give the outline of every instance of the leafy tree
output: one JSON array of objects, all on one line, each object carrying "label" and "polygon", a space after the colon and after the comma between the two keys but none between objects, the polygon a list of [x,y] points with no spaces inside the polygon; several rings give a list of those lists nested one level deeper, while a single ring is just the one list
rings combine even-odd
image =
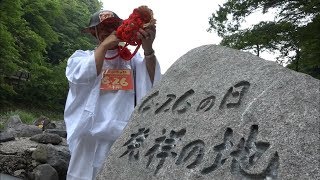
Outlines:
[{"label": "leafy tree", "polygon": [[[281,64],[288,64],[287,67],[295,70],[309,74],[316,78],[320,79],[320,19],[320,0],[294,0],[290,1],[284,0],[227,0],[209,19],[210,26],[208,31],[215,30],[222,39],[221,45],[223,45],[238,49],[252,51],[259,56],[263,51],[276,52],[280,52],[277,61]],[[271,10],[278,10],[274,21],[263,21],[249,28],[241,28],[245,18],[255,12],[261,11],[262,13],[266,13]]]},{"label": "leafy tree", "polygon": [[14,96],[15,92],[12,86],[5,81],[5,78],[11,75],[13,72],[23,68],[22,64],[19,60],[21,56],[19,48],[19,41],[15,35],[19,28],[25,30],[24,26],[26,22],[20,19],[20,18],[23,13],[20,1],[17,2],[8,0],[4,0],[0,2],[0,18],[1,16],[0,23],[0,41],[1,39],[0,48],[0,99],[1,103],[0,106],[6,103],[10,98],[10,97]]},{"label": "leafy tree", "polygon": [[51,46],[51,48],[48,52],[48,62],[55,64],[57,64],[73,53],[75,49],[91,49],[96,45],[92,37],[85,35],[81,33],[81,29],[87,25],[90,15],[100,9],[101,9],[102,5],[100,1],[94,0],[80,0],[76,1],[72,0],[66,0],[61,3],[61,14],[57,21],[52,25],[59,34],[58,37],[59,41]]},{"label": "leafy tree", "polygon": [[[0,0],[0,65],[0,109],[14,105],[30,106],[35,106],[41,108],[52,108],[61,110],[63,108],[68,88],[67,81],[65,77],[66,60],[76,49],[85,48],[93,48],[95,44],[94,40],[89,36],[84,36],[80,30],[87,25],[91,13],[101,9],[102,3],[98,0],[16,0]],[[12,83],[12,75],[19,71],[31,73],[30,81],[24,82],[17,86]]]}]

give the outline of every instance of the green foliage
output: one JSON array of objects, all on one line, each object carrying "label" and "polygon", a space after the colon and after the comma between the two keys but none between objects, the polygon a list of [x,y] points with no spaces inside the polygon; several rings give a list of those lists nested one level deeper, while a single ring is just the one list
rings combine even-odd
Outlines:
[{"label": "green foliage", "polygon": [[22,110],[16,110],[14,111],[9,111],[1,115],[1,119],[5,119],[8,120],[11,116],[18,115],[23,123],[28,124],[32,124],[33,122],[37,117],[33,114]]},{"label": "green foliage", "polygon": [[[35,120],[35,118],[39,118],[41,116],[45,116],[51,120],[57,121],[59,120],[63,120],[63,113],[56,111],[52,110],[48,110],[36,108],[22,107],[15,107],[9,110],[3,111],[0,112],[0,119],[7,119],[14,115],[19,115],[21,119],[25,119],[25,122],[32,122],[30,121],[26,121],[29,120]],[[23,117],[27,117],[28,118],[23,118]]]},{"label": "green foliage", "polygon": [[18,115],[23,123],[28,124],[32,124],[34,121],[35,120],[42,116],[44,116],[50,119],[50,120],[57,121],[63,120],[63,114],[60,110],[60,112],[54,111],[42,110],[38,108],[36,109],[28,107],[24,108],[16,108],[16,107],[11,110],[0,112],[0,130],[4,128],[7,123],[9,118],[12,116]]},{"label": "green foliage", "polygon": [[[261,0],[227,0],[209,19],[210,26],[208,31],[215,30],[222,39],[221,45],[243,50],[250,50],[259,56],[261,52],[265,51],[274,52],[280,52],[277,61],[281,64],[288,64],[287,67],[310,75],[316,78],[320,79],[320,22],[320,0],[303,1],[299,0],[290,1],[282,0],[277,1]],[[270,10],[277,10],[276,18],[273,22],[263,21],[249,28],[241,29],[241,26],[246,17],[255,12],[260,11],[265,13]]]},{"label": "green foliage", "polygon": [[[95,45],[93,38],[82,34],[80,30],[87,25],[90,15],[97,10],[101,9],[102,5],[99,0],[65,0],[61,1],[57,0],[0,0],[0,65],[0,110],[7,109],[13,106],[24,106],[29,108],[36,107],[46,109],[57,109],[59,112],[63,110],[68,89],[68,85],[65,76],[66,60],[75,50],[93,48]],[[18,71],[28,72],[32,75],[29,81],[21,81],[19,87],[13,83],[11,76]]]}]

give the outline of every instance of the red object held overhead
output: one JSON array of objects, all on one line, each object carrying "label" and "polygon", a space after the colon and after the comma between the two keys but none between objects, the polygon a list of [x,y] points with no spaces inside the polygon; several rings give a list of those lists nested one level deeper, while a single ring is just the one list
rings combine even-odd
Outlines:
[{"label": "red object held overhead", "polygon": [[[135,9],[134,9],[132,14],[130,15],[128,19],[124,20],[121,25],[117,28],[116,34],[119,39],[125,43],[124,47],[119,46],[118,48],[119,52],[116,56],[108,58],[106,58],[106,60],[110,60],[115,58],[119,56],[124,59],[127,60],[131,60],[134,55],[136,54],[142,43],[140,39],[138,39],[137,34],[140,28],[144,28],[151,24],[155,24],[155,20],[153,17],[153,13],[151,9],[150,9],[146,6],[141,6]],[[130,50],[127,47],[128,45],[137,46],[134,52],[131,54]]]}]

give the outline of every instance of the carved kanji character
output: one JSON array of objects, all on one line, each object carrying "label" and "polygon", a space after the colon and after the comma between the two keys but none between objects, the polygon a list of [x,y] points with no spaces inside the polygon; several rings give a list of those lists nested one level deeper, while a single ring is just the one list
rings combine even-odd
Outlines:
[{"label": "carved kanji character", "polygon": [[175,131],[171,131],[169,135],[169,137],[165,136],[166,130],[164,129],[162,133],[164,135],[160,137],[155,139],[155,145],[146,152],[145,156],[149,156],[149,157],[146,168],[147,166],[147,169],[155,157],[159,159],[161,159],[160,160],[157,166],[154,174],[156,175],[158,172],[162,167],[167,157],[172,157],[174,158],[178,155],[173,150],[176,145],[177,142],[180,141],[181,137],[185,135],[186,131],[185,129],[181,129],[181,130],[177,132]]},{"label": "carved kanji character", "polygon": [[277,172],[279,164],[279,157],[277,152],[275,152],[268,164],[266,168],[260,173],[248,173],[244,170],[248,170],[254,166],[261,157],[270,146],[270,143],[266,142],[256,141],[258,133],[258,125],[252,125],[250,131],[249,135],[247,139],[241,138],[237,146],[236,150],[232,151],[230,154],[233,158],[231,165],[231,173],[237,176],[241,176],[242,178],[251,179],[268,179],[277,179]]},{"label": "carved kanji character", "polygon": [[190,164],[186,167],[189,169],[191,169],[195,167],[200,164],[203,158],[204,154],[204,142],[201,140],[196,140],[189,143],[185,146],[183,148],[180,153],[176,162],[177,165],[179,165],[187,161],[193,156],[195,156],[195,160]]},{"label": "carved kanji character", "polygon": [[225,107],[230,108],[239,107],[244,94],[245,94],[250,86],[250,83],[246,81],[241,81],[235,85],[234,86],[229,88],[229,89],[223,98],[219,107],[219,109],[221,109]]},{"label": "carved kanji character", "polygon": [[154,98],[159,95],[159,91],[157,91],[155,92],[150,95],[145,99],[141,102],[141,104],[138,109],[138,112],[142,114],[143,115],[147,114],[152,108],[153,105],[154,107],[155,103],[153,100],[153,98]]},{"label": "carved kanji character", "polygon": [[173,94],[168,94],[167,97],[168,98],[160,107],[155,110],[155,114],[157,114],[161,112],[161,111],[166,112],[171,108],[169,107],[170,108],[166,108],[171,102],[172,101],[177,97]]},{"label": "carved kanji character", "polygon": [[179,114],[185,113],[191,106],[190,102],[189,102],[186,100],[188,97],[193,95],[194,94],[194,90],[190,89],[189,91],[185,92],[182,96],[178,98],[176,102],[174,103],[172,107],[172,111],[173,113],[177,112]]},{"label": "carved kanji character", "polygon": [[127,150],[118,158],[120,158],[128,154],[129,158],[129,162],[130,161],[134,160],[132,159],[139,160],[139,149],[143,143],[146,138],[148,137],[150,129],[140,128],[137,133],[131,134],[131,138],[122,146],[127,146]]},{"label": "carved kanji character", "polygon": [[204,108],[204,112],[205,112],[209,110],[214,106],[215,100],[216,99],[215,96],[211,95],[213,96],[210,96],[202,100],[199,104],[196,110],[197,111],[203,110]]},{"label": "carved kanji character", "polygon": [[232,139],[233,137],[233,131],[231,128],[227,128],[224,135],[223,143],[222,143],[218,145],[214,146],[214,151],[218,152],[217,153],[216,157],[212,165],[208,167],[205,167],[201,172],[201,174],[206,174],[210,173],[214,171],[220,167],[226,162],[229,150],[233,147]]}]

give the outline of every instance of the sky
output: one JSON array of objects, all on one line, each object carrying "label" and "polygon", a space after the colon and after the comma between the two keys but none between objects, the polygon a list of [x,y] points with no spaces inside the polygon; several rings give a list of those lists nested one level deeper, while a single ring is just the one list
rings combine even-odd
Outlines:
[{"label": "sky", "polygon": [[[220,44],[221,38],[214,32],[206,32],[209,27],[209,18],[226,0],[199,0],[195,1],[183,0],[119,0],[101,0],[105,9],[113,11],[122,19],[127,19],[134,9],[142,5],[146,5],[153,10],[154,17],[157,21],[156,25],[157,29],[156,38],[153,44],[153,47],[161,68],[161,73],[164,74],[169,67],[180,57],[192,49],[203,45],[212,44]],[[248,25],[257,23],[261,18],[255,15],[248,18]],[[271,60],[273,55],[262,55],[262,58]],[[264,21],[267,17],[263,17]],[[141,49],[139,52],[142,53]]]}]

